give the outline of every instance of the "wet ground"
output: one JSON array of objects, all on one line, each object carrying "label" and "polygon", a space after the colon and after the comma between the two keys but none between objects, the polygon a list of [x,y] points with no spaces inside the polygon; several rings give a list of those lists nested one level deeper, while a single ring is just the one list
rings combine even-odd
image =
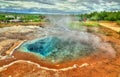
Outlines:
[{"label": "wet ground", "polygon": [[[120,77],[120,41],[119,34],[109,29],[108,29],[101,27],[97,30],[97,32],[92,28],[88,28],[88,32],[90,32],[102,38],[102,42],[103,41],[107,43],[110,43],[115,50],[116,53],[114,53],[116,55],[111,55],[112,53],[106,53],[105,51],[99,52],[97,52],[88,56],[75,60],[63,63],[56,64],[52,64],[47,62],[42,59],[41,59],[38,57],[34,56],[34,54],[29,54],[25,52],[21,52],[17,50],[15,50],[13,54],[7,58],[3,59],[0,60],[0,67],[1,65],[0,72],[0,77]],[[26,36],[29,40],[30,39],[27,33],[26,35],[22,40],[26,40],[24,39]],[[24,36],[24,33],[23,34]]]}]

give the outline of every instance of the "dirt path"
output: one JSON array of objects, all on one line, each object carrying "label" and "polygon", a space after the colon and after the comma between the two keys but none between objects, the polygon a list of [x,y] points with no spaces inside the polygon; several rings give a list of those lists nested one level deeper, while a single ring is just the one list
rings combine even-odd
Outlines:
[{"label": "dirt path", "polygon": [[117,32],[120,32],[120,25],[116,24],[118,23],[112,22],[100,22],[99,24],[104,27],[108,28]]}]

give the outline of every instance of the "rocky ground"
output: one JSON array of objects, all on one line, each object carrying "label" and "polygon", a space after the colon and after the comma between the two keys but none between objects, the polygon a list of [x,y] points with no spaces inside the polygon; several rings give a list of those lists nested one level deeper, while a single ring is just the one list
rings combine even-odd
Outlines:
[{"label": "rocky ground", "polygon": [[[90,27],[88,31],[92,32],[96,34],[102,38],[104,42],[106,42],[110,43],[115,50],[116,51],[116,55],[114,57],[109,55],[105,54],[105,52],[101,52],[95,53],[86,57],[73,61],[68,62],[59,64],[50,64],[45,62],[32,54],[27,54],[29,53],[22,52],[15,50],[12,53],[12,55],[10,55],[10,50],[8,54],[5,52],[9,50],[12,46],[14,50],[14,45],[18,46],[22,42],[26,40],[29,40],[43,36],[44,36],[42,33],[42,28],[41,28],[37,26],[13,26],[15,27],[11,27],[1,28],[0,31],[0,71],[0,77],[120,77],[120,42],[119,37],[115,37],[120,35],[115,32],[116,36],[113,36],[111,30],[104,28],[98,28],[101,29],[96,32],[95,30],[91,28]],[[103,34],[107,31],[108,30],[107,34]],[[17,43],[19,44],[16,44]]]}]

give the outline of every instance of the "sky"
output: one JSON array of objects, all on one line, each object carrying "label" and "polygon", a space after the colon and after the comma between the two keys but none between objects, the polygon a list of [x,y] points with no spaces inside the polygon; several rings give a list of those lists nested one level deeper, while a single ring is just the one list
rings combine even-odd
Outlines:
[{"label": "sky", "polygon": [[88,13],[96,11],[100,12],[101,11],[119,11],[120,9],[120,0],[0,0],[0,12],[10,12],[23,13],[38,14],[75,14]]}]

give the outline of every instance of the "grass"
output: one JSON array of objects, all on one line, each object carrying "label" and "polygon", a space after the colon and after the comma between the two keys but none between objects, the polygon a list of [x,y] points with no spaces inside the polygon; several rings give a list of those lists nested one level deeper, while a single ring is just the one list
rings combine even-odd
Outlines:
[{"label": "grass", "polygon": [[120,24],[120,20],[119,20],[117,21],[116,21],[119,26]]},{"label": "grass", "polygon": [[71,28],[76,29],[80,29],[81,27],[82,26],[93,27],[97,26],[95,27],[99,26],[99,23],[94,21],[89,21],[85,22],[72,22],[70,25]]},{"label": "grass", "polygon": [[93,21],[89,21],[87,22],[83,22],[83,25],[86,26],[90,27],[99,26],[99,23],[96,21],[97,22]]},{"label": "grass", "polygon": [[3,26],[0,26],[1,29]]}]

